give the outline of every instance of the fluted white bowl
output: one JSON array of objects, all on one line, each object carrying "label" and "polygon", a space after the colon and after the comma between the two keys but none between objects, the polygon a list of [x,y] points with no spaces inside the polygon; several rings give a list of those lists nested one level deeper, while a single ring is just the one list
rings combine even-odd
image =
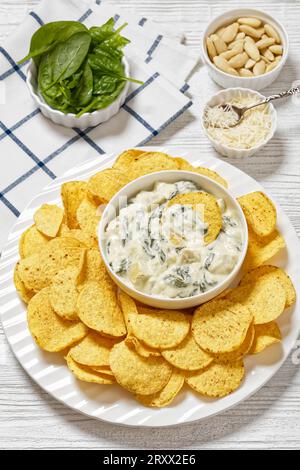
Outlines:
[{"label": "fluted white bowl", "polygon": [[[37,68],[33,60],[31,60],[28,67],[26,81],[31,97],[44,116],[57,124],[70,128],[78,128],[82,130],[89,127],[93,127],[108,120],[113,116],[118,113],[119,110],[124,103],[129,90],[129,82],[127,81],[123,90],[113,103],[105,108],[94,111],[90,113],[86,113],[80,117],[78,119],[75,114],[71,113],[66,114],[49,106],[44,100],[40,93],[38,93],[37,74]],[[126,76],[129,76],[129,65],[126,59],[124,57],[122,60],[124,67]]]}]

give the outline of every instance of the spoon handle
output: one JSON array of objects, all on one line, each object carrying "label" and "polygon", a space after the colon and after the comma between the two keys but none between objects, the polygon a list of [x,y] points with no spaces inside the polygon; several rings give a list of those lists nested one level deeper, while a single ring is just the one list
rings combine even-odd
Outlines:
[{"label": "spoon handle", "polygon": [[278,94],[271,95],[267,97],[263,100],[251,106],[247,107],[247,110],[251,109],[254,107],[269,103],[271,101],[278,99],[284,98],[295,94],[300,92],[300,86],[289,89],[289,90],[282,92]]}]

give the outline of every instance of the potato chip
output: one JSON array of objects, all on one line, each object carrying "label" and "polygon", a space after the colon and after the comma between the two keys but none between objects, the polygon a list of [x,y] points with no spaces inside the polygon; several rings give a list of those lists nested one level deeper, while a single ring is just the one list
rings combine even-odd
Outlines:
[{"label": "potato chip", "polygon": [[226,297],[228,299],[233,302],[239,302],[248,308],[254,317],[254,325],[267,323],[276,319],[283,313],[285,307],[286,299],[285,291],[280,282],[276,279],[260,277],[254,282],[240,286],[232,290]]},{"label": "potato chip", "polygon": [[101,217],[100,208],[95,204],[91,201],[85,197],[81,202],[77,210],[76,215],[77,220],[80,228],[86,232],[92,234],[97,240],[97,235],[98,225]]},{"label": "potato chip", "polygon": [[61,189],[61,196],[63,203],[65,211],[66,217],[66,222],[69,228],[74,229],[79,228],[79,224],[77,218],[77,210],[80,205],[82,200],[86,197],[87,189],[87,183],[84,181],[72,181],[62,184]]},{"label": "potato chip", "polygon": [[123,187],[129,182],[128,176],[123,172],[115,168],[110,168],[101,171],[90,178],[87,185],[88,194],[92,201],[96,204],[105,204]]},{"label": "potato chip", "polygon": [[63,220],[64,215],[64,211],[59,207],[55,205],[44,204],[34,213],[34,219],[35,225],[38,231],[39,231],[44,235],[48,237],[52,238],[56,237],[58,233]]},{"label": "potato chip", "polygon": [[129,167],[130,166],[143,154],[146,152],[136,149],[130,149],[121,153],[118,157],[113,165],[113,168],[115,168],[123,170],[127,172]]},{"label": "potato chip", "polygon": [[268,323],[255,326],[255,335],[253,343],[251,348],[249,352],[251,354],[257,354],[263,351],[267,347],[279,342],[283,339],[279,328],[276,322],[273,321]]},{"label": "potato chip", "polygon": [[211,179],[215,181],[221,185],[226,188],[228,188],[228,184],[227,181],[216,172],[208,168],[202,167],[194,167],[193,171],[196,173],[206,176]]},{"label": "potato chip", "polygon": [[171,364],[176,367],[180,369],[193,371],[201,369],[206,367],[213,361],[213,357],[208,354],[200,348],[196,342],[191,333],[175,348],[162,351],[162,356]]},{"label": "potato chip", "polygon": [[237,200],[241,206],[244,213],[247,221],[249,225],[255,234],[261,237],[267,236],[272,234],[275,229],[277,216],[275,207],[271,200],[262,192],[256,191],[237,198]]},{"label": "potato chip", "polygon": [[77,309],[79,317],[88,327],[99,332],[104,335],[112,337],[123,337],[126,333],[126,328],[122,312],[117,301],[116,288],[113,282],[109,278],[104,278],[101,283],[91,281],[85,284],[80,292],[77,303]]},{"label": "potato chip", "polygon": [[244,377],[245,371],[243,361],[239,361],[234,363],[214,363],[210,365],[205,369],[194,373],[190,373],[185,379],[186,383],[195,391],[202,395],[213,398],[220,398],[229,395],[239,387]]},{"label": "potato chip", "polygon": [[261,277],[269,277],[272,279],[276,279],[280,282],[286,293],[286,303],[285,308],[290,307],[296,300],[296,292],[292,282],[290,278],[286,272],[282,269],[278,267],[269,265],[263,265],[252,270],[246,274],[242,279],[240,283],[242,285],[244,285],[254,281]]},{"label": "potato chip", "polygon": [[172,373],[172,367],[161,357],[154,357],[144,358],[139,355],[124,342],[126,341],[122,341],[114,346],[110,354],[110,367],[118,383],[124,388],[135,394],[148,395],[158,392],[168,383]]},{"label": "potato chip", "polygon": [[170,378],[169,382],[165,385],[163,389],[156,393],[151,395],[136,395],[135,398],[139,401],[145,406],[152,407],[164,407],[170,404],[174,399],[180,391],[184,384],[184,374],[181,372],[174,369]]},{"label": "potato chip", "polygon": [[76,308],[77,299],[78,297],[77,282],[79,274],[79,269],[76,267],[69,267],[58,272],[54,277],[51,285],[49,291],[49,297],[51,305],[54,310],[56,314],[67,320],[74,320],[78,319],[78,316]]},{"label": "potato chip", "polygon": [[249,328],[245,339],[241,346],[236,350],[232,352],[228,353],[220,354],[216,354],[214,355],[214,359],[218,362],[235,362],[244,358],[249,352],[252,346],[254,340],[255,332],[255,328],[253,323],[252,323]]},{"label": "potato chip", "polygon": [[215,354],[228,353],[237,349],[241,346],[245,339],[250,325],[253,320],[253,316],[249,309],[238,303],[232,302],[226,299],[218,299],[209,302],[198,307],[195,311],[192,322],[192,333],[197,344],[203,349],[209,353]]},{"label": "potato chip", "polygon": [[134,179],[144,175],[156,172],[167,170],[179,170],[179,165],[174,158],[164,153],[158,152],[145,152],[139,156],[130,167],[130,175],[131,179]]},{"label": "potato chip", "polygon": [[284,239],[276,228],[271,235],[263,237],[258,237],[255,233],[250,230],[248,231],[249,239],[248,244],[248,248],[247,252],[243,266],[244,271],[248,271],[262,265],[268,261],[273,257],[279,253],[285,247],[285,243]]},{"label": "potato chip", "polygon": [[19,245],[19,253],[21,258],[26,258],[43,250],[47,244],[50,239],[44,235],[37,229],[35,225],[33,225],[25,231],[24,231],[20,238]]},{"label": "potato chip", "polygon": [[35,295],[35,292],[26,288],[18,273],[18,269],[19,263],[17,263],[15,267],[14,274],[14,282],[16,289],[18,292],[21,298],[25,303],[29,303],[30,299]]},{"label": "potato chip", "polygon": [[50,285],[55,275],[61,270],[68,267],[76,267],[80,272],[84,259],[84,251],[81,247],[80,243],[70,238],[57,238],[48,242],[48,243],[44,250],[37,254],[31,256],[20,261],[18,272],[20,277],[27,289],[37,291]]},{"label": "potato chip", "polygon": [[114,378],[109,374],[105,374],[94,371],[93,369],[86,366],[81,365],[75,362],[69,353],[66,357],[67,365],[68,367],[75,376],[78,379],[85,382],[95,383],[105,385],[109,385],[115,383]]},{"label": "potato chip", "polygon": [[174,310],[163,310],[138,307],[139,315],[130,315],[130,321],[131,329],[135,337],[137,338],[147,345],[153,348],[162,349],[172,348],[180,344],[187,335],[190,329],[190,317],[182,312]]},{"label": "potato chip", "polygon": [[168,203],[168,207],[175,205],[175,204],[192,206],[196,210],[200,211],[200,217],[204,219],[203,221],[207,226],[207,232],[204,237],[204,240],[206,244],[212,243],[217,237],[222,227],[222,218],[221,211],[216,199],[213,195],[206,193],[200,193],[192,193],[180,194],[171,199]]},{"label": "potato chip", "polygon": [[80,340],[86,335],[88,331],[85,325],[80,322],[73,322],[65,320],[58,316],[52,308],[49,298],[49,288],[44,288],[29,301],[27,314],[29,330],[37,344],[43,349],[50,352],[55,352],[62,351]]},{"label": "potato chip", "polygon": [[196,168],[187,161],[187,160],[180,157],[173,157],[176,162],[177,165],[179,170],[188,171],[194,171],[195,169]]},{"label": "potato chip", "polygon": [[70,349],[69,353],[73,359],[78,363],[84,365],[93,367],[104,366],[109,367],[109,355],[111,350],[115,343],[116,342],[108,338],[102,337],[98,334],[92,331],[90,331],[86,337],[78,344],[71,349]]}]

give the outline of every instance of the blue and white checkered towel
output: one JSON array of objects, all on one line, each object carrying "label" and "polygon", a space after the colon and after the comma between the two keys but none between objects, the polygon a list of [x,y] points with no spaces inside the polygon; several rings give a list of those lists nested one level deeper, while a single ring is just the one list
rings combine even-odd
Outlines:
[{"label": "blue and white checkered towel", "polygon": [[[89,7],[81,0],[44,0],[36,10],[31,12],[25,21],[0,49],[0,150],[1,160],[0,183],[0,248],[5,240],[10,227],[29,200],[54,178],[89,157],[120,149],[145,144],[193,104],[184,94],[188,87],[185,81],[197,62],[197,58],[175,39],[170,31],[160,31],[155,23],[131,14],[127,17],[126,12],[100,0],[96,0]],[[132,76],[144,82],[143,86],[133,85],[123,107],[118,114],[109,121],[96,127],[83,131],[61,127],[44,118],[31,99],[25,82],[27,65],[18,66],[17,61],[26,55],[32,34],[41,25],[47,22],[61,20],[79,20],[89,26],[100,24],[114,16],[117,27],[127,21],[126,35],[132,40],[125,53],[129,61]]]}]

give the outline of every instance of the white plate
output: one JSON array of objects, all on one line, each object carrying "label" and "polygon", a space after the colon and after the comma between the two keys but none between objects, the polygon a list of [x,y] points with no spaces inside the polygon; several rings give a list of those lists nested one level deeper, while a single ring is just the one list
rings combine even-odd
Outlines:
[{"label": "white plate", "polygon": [[[222,399],[216,400],[204,399],[185,387],[171,405],[162,409],[146,408],[135,401],[131,395],[116,385],[110,386],[101,386],[77,381],[68,369],[61,355],[43,352],[34,342],[27,327],[26,308],[15,290],[13,282],[13,270],[18,257],[18,243],[21,233],[32,224],[33,213],[42,203],[60,203],[60,187],[63,182],[78,179],[85,179],[101,169],[110,166],[117,155],[112,154],[104,158],[100,157],[89,160],[84,164],[73,169],[47,186],[24,210],[11,232],[1,258],[0,271],[0,313],[3,327],[9,343],[19,362],[35,382],[59,401],[74,409],[91,417],[117,424],[133,426],[167,426],[186,423],[203,419],[224,411],[246,399],[261,388],[279,369],[293,348],[300,329],[300,309],[295,306],[284,312],[279,321],[280,327],[284,337],[282,345],[275,345],[259,355],[246,358],[246,377],[241,387],[234,393]],[[193,164],[206,166],[217,171],[228,180],[230,189],[235,197],[254,190],[262,190],[261,185],[244,173],[229,164],[214,158],[199,158],[198,152],[184,152],[179,148],[159,149],[174,155],[185,157]],[[285,268],[292,279],[300,297],[300,245],[296,234],[289,220],[282,210],[277,206],[279,229],[285,238],[288,250],[271,262]]]}]

